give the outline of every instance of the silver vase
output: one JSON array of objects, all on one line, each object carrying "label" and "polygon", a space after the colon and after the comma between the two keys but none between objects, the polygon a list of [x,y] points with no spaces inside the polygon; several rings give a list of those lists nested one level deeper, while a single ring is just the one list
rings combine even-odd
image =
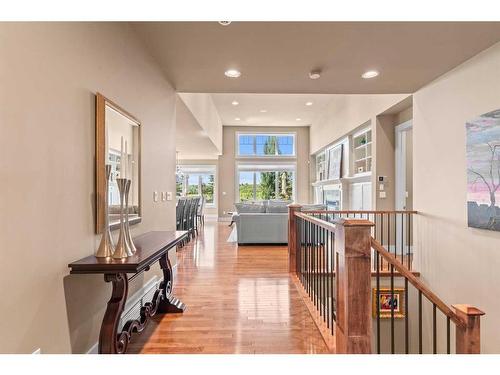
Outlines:
[{"label": "silver vase", "polygon": [[133,254],[135,254],[137,250],[133,242],[130,230],[129,217],[129,193],[131,184],[131,180],[127,180],[125,192],[125,208],[126,212],[125,219],[125,236],[127,243],[128,246]]},{"label": "silver vase", "polygon": [[125,195],[127,182],[128,180],[124,178],[117,178],[116,180],[120,195],[120,230],[118,240],[113,254],[113,258],[118,259],[123,259],[133,255],[132,251],[129,246],[128,242],[126,238],[126,232],[125,209]]},{"label": "silver vase", "polygon": [[111,173],[111,166],[106,164],[105,169],[105,174],[106,178],[104,195],[103,199],[104,211],[104,219],[103,230],[101,239],[100,244],[97,251],[95,255],[98,258],[107,258],[113,256],[114,246],[109,225],[109,208],[108,204],[109,186],[109,181]]}]

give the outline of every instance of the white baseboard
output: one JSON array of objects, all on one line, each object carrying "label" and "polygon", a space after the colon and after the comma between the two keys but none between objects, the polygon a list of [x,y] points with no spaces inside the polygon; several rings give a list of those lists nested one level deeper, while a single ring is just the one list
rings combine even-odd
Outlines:
[{"label": "white baseboard", "polygon": [[[123,326],[128,320],[133,319],[139,319],[140,315],[140,311],[142,307],[146,302],[150,302],[157,287],[159,283],[158,277],[156,275],[150,280],[139,290],[131,297],[128,300],[126,304],[119,323],[119,330],[121,330]],[[87,351],[87,354],[98,354],[98,341]],[[176,266],[173,266],[173,272],[175,275],[175,271]]]}]

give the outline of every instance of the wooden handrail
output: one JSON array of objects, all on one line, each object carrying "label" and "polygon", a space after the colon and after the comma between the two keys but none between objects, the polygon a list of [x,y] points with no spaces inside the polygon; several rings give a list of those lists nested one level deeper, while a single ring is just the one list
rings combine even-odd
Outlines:
[{"label": "wooden handrail", "polygon": [[311,222],[321,227],[333,232],[335,231],[335,224],[330,222],[326,222],[326,221],[316,218],[307,214],[311,212],[312,211],[308,211],[306,212],[295,212],[295,216]]},{"label": "wooden handrail", "polygon": [[417,214],[419,211],[409,210],[343,210],[339,211],[333,210],[308,210],[303,212],[310,214],[352,214],[350,213],[359,214]]},{"label": "wooden handrail", "polygon": [[429,299],[429,301],[437,306],[441,312],[451,319],[456,325],[462,328],[466,328],[466,323],[458,317],[456,313],[437,296],[419,279],[398,260],[390,253],[376,240],[372,236],[371,241],[372,247],[390,264],[406,278],[416,288]]}]

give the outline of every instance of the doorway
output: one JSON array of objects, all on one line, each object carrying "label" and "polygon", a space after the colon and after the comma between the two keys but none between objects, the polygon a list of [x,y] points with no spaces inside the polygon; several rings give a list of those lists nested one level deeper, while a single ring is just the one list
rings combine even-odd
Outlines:
[{"label": "doorway", "polygon": [[[413,210],[413,167],[412,128],[412,121],[410,120],[395,127],[395,209],[399,211],[407,210],[405,211]],[[403,239],[407,238],[409,226],[412,224],[407,221],[411,220],[409,215],[396,215],[397,228],[403,228],[402,232],[397,230],[396,237],[396,248],[403,248]],[[409,251],[413,252],[411,244]]]},{"label": "doorway", "polygon": [[412,132],[412,121],[410,120],[395,127],[395,210],[413,210],[413,167]]}]

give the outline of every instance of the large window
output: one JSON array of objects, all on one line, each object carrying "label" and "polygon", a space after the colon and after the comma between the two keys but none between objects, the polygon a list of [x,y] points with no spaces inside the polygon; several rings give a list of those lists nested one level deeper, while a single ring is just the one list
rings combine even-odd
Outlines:
[{"label": "large window", "polygon": [[288,157],[295,156],[295,134],[255,134],[237,133],[237,155],[245,157]]},{"label": "large window", "polygon": [[294,184],[295,186],[294,174],[295,166],[269,166],[246,165],[238,167],[238,175],[239,201],[276,199],[283,200],[293,200],[294,196]]},{"label": "large window", "polygon": [[206,205],[215,205],[215,166],[195,166],[187,165],[185,166],[180,166],[179,172],[176,177],[176,191],[178,196],[194,196],[203,195]]}]

